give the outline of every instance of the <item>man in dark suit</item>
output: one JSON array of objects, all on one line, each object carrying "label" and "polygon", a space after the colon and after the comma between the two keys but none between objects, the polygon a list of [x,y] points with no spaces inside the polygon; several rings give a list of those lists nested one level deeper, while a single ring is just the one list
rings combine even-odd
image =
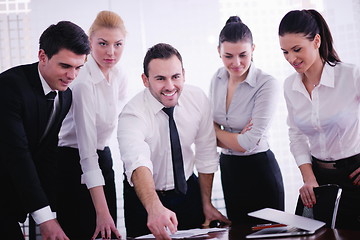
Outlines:
[{"label": "man in dark suit", "polygon": [[[82,29],[73,23],[67,21],[63,21],[47,28],[40,37],[38,57],[39,62],[31,64],[14,67],[0,74],[1,93],[0,98],[0,180],[1,186],[0,209],[0,237],[6,239],[24,239],[23,235],[18,222],[24,222],[29,212],[36,223],[40,225],[40,231],[43,239],[68,239],[54,216],[55,206],[54,196],[56,165],[55,157],[59,131],[61,124],[71,105],[72,98],[71,91],[68,86],[75,78],[83,65],[90,50],[88,38]],[[50,92],[56,92],[55,100],[49,100],[46,95]]]}]

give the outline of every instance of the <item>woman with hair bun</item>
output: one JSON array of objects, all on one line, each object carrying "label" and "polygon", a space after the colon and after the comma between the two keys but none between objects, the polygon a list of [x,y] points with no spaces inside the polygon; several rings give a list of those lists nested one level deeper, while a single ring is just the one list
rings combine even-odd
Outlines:
[{"label": "woman with hair bun", "polygon": [[227,215],[233,224],[250,224],[261,221],[246,215],[250,212],[267,207],[284,210],[284,191],[282,177],[280,169],[273,153],[269,148],[267,138],[271,120],[274,114],[278,100],[279,84],[277,80],[256,67],[252,60],[255,47],[250,29],[244,24],[238,16],[232,16],[227,21],[220,33],[218,51],[224,66],[217,70],[211,81],[210,96],[213,112],[214,123],[219,147],[221,147],[220,164],[222,185],[223,189]]},{"label": "woman with hair bun", "polygon": [[295,10],[289,12],[284,16],[279,25],[279,42],[285,58],[294,68],[296,72],[286,79],[284,85],[284,91],[288,112],[288,118],[290,145],[290,149],[301,172],[304,184],[299,190],[302,201],[304,205],[311,208],[316,203],[316,199],[313,188],[326,184],[336,184],[343,188],[336,221],[336,228],[360,230],[360,69],[354,65],[341,62],[333,46],[333,41],[329,27],[320,13],[315,10]]},{"label": "woman with hair bun", "polygon": [[73,94],[73,105],[63,123],[59,136],[59,156],[58,219],[70,239],[94,239],[98,237],[105,239],[120,238],[120,234],[116,228],[117,214],[115,184],[112,158],[109,146],[111,137],[116,128],[121,108],[125,104],[127,82],[123,70],[118,68],[117,64],[121,58],[124,48],[126,33],[124,23],[120,16],[110,11],[100,11],[90,28],[89,35],[91,50],[88,60],[71,87]]}]

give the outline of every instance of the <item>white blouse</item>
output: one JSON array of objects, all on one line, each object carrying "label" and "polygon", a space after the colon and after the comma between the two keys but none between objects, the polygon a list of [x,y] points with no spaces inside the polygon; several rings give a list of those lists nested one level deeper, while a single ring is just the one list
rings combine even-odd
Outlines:
[{"label": "white blouse", "polygon": [[360,115],[360,73],[359,68],[352,64],[338,63],[334,68],[325,63],[319,85],[315,87],[310,96],[302,82],[301,74],[295,73],[290,76],[285,80],[284,87],[284,91],[288,112],[288,118],[290,145],[290,149],[295,158],[298,166],[307,163],[311,163],[311,155],[322,160],[332,161],[352,156],[360,153],[360,128],[359,123]]},{"label": "white blouse", "polygon": [[71,86],[73,97],[73,102],[70,110],[63,123],[59,136],[59,146],[65,146],[79,149],[80,157],[80,162],[83,173],[81,177],[81,182],[90,188],[105,184],[98,162],[97,150],[102,150],[109,145],[110,138],[116,129],[119,115],[122,108],[126,100],[127,81],[123,71],[116,67],[112,68],[109,77],[110,81],[107,81],[97,64],[90,54],[88,60]]}]

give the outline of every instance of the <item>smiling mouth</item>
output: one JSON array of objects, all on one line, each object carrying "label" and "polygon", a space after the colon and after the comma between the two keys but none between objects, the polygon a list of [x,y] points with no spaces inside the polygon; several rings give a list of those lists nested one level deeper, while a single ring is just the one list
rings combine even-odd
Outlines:
[{"label": "smiling mouth", "polygon": [[237,71],[237,72],[242,70],[242,68],[238,67],[232,68],[233,71]]},{"label": "smiling mouth", "polygon": [[170,97],[176,94],[174,93],[177,93],[177,89],[176,91],[165,93],[166,92],[162,92],[162,94],[168,97]]},{"label": "smiling mouth", "polygon": [[300,63],[296,63],[296,65],[294,62],[293,66],[296,67],[300,66],[302,63],[301,61]]},{"label": "smiling mouth", "polygon": [[61,82],[68,85],[69,83],[70,85],[71,81],[66,81],[62,79],[60,79]]}]

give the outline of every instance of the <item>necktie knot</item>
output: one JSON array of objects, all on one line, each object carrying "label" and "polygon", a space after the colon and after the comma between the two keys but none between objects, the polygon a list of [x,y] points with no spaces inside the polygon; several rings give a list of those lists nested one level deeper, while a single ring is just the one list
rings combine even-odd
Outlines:
[{"label": "necktie knot", "polygon": [[47,94],[46,95],[47,100],[54,101],[55,98],[57,94],[56,91],[52,91]]},{"label": "necktie knot", "polygon": [[49,120],[51,118],[49,117],[53,114],[54,106],[54,100],[57,94],[57,92],[56,91],[52,91],[47,94],[46,93],[47,105],[47,115]]},{"label": "necktie knot", "polygon": [[168,118],[173,118],[174,107],[166,108],[165,106],[162,110],[170,117]]}]

